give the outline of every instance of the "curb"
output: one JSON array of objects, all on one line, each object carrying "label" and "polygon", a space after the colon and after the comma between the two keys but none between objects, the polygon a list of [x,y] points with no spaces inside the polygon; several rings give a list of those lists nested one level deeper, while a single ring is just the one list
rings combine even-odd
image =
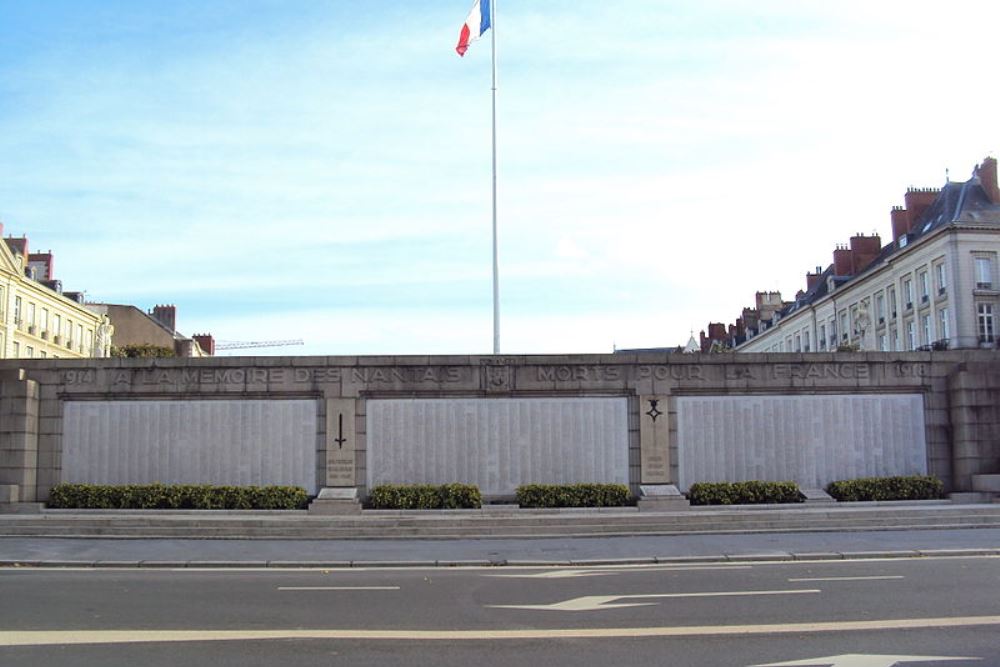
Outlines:
[{"label": "curb", "polygon": [[756,554],[729,554],[698,556],[660,556],[613,559],[582,559],[532,560],[528,559],[376,561],[369,560],[305,561],[258,560],[226,561],[80,560],[0,560],[0,568],[9,569],[281,569],[371,569],[487,568],[506,567],[539,568],[554,567],[608,567],[634,565],[677,565],[835,561],[889,559],[930,559],[984,557],[1000,557],[1000,548],[975,548],[971,549],[945,549],[884,551],[776,553]]}]

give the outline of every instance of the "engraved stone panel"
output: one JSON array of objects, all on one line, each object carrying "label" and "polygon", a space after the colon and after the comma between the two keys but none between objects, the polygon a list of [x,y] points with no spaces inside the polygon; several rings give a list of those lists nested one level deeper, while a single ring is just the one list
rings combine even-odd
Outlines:
[{"label": "engraved stone panel", "polygon": [[927,448],[925,440],[923,397],[917,394],[847,395],[677,397],[679,485],[684,491],[696,482],[763,480],[792,480],[804,487],[823,487],[830,481],[870,476],[927,474]]},{"label": "engraved stone panel", "polygon": [[326,485],[330,487],[356,487],[356,458],[355,399],[327,399],[326,408],[327,431]]},{"label": "engraved stone panel", "polygon": [[668,401],[667,397],[662,395],[645,395],[639,397],[641,484],[670,484],[669,473],[669,430],[667,409]]},{"label": "engraved stone panel", "polygon": [[369,488],[382,483],[475,483],[485,495],[511,495],[519,484],[595,482],[628,483],[628,445],[627,400],[623,398],[581,398],[405,399],[368,400],[367,405],[367,481]]},{"label": "engraved stone panel", "polygon": [[317,486],[316,463],[318,406],[316,400],[196,400],[174,401],[151,400],[147,401],[69,401],[64,406],[63,480],[69,482],[108,484],[143,483],[200,483],[230,485],[301,485],[310,493],[315,493]]}]

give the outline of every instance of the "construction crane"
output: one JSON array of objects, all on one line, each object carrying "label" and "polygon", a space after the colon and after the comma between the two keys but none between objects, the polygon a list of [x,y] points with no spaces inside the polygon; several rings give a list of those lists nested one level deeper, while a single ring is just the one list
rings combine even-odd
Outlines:
[{"label": "construction crane", "polygon": [[290,340],[258,341],[216,341],[215,348],[216,351],[271,347],[303,345],[304,341],[301,339],[292,339]]}]

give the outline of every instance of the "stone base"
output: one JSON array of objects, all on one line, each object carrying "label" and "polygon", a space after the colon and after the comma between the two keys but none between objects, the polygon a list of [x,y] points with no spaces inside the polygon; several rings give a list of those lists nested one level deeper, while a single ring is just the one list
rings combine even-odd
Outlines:
[{"label": "stone base", "polygon": [[641,485],[640,490],[640,498],[637,504],[639,511],[668,512],[688,509],[690,504],[686,497],[682,495],[675,485]]},{"label": "stone base", "polygon": [[322,489],[316,498],[310,504],[307,511],[311,514],[322,515],[341,515],[360,514],[361,506],[358,496],[356,487],[340,488],[327,487]]},{"label": "stone base", "polygon": [[836,503],[836,500],[828,494],[823,489],[817,488],[801,488],[800,490],[805,499],[805,504],[829,504]]},{"label": "stone base", "polygon": [[1000,474],[982,474],[982,475],[972,475],[972,487],[973,491],[984,493],[1000,494]]},{"label": "stone base", "polygon": [[20,498],[19,485],[13,484],[0,484],[0,505],[7,504],[18,503]]},{"label": "stone base", "polygon": [[988,503],[992,503],[993,495],[989,493],[979,492],[959,492],[949,494],[948,497],[951,502],[961,504]]}]

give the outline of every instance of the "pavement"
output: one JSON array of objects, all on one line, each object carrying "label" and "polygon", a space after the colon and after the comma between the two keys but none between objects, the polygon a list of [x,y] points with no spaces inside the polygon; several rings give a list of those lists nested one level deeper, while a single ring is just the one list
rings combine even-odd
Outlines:
[{"label": "pavement", "polygon": [[[75,514],[53,513],[59,532],[40,535],[15,534],[24,517],[0,514],[0,567],[234,567],[238,568],[337,567],[579,566],[605,564],[628,564],[941,557],[952,556],[1000,556],[1000,514],[993,515],[985,506],[928,505],[923,510],[910,504],[902,523],[882,506],[863,511],[853,508],[823,510],[837,521],[818,530],[804,529],[799,521],[794,529],[759,529],[760,513],[778,514],[773,511],[728,508],[698,513],[706,526],[715,526],[719,517],[727,517],[726,529],[697,531],[697,525],[689,525],[682,533],[664,529],[651,534],[646,527],[629,534],[627,527],[637,514],[594,513],[556,515],[553,519],[572,528],[567,534],[526,534],[485,537],[478,528],[435,539],[401,534],[398,529],[412,520],[408,515],[343,518],[353,526],[390,522],[395,527],[375,536],[308,538],[302,534],[316,519],[308,516],[270,517],[271,521],[298,525],[301,529],[292,537],[272,538],[231,533],[210,540],[183,533],[153,537],[141,534],[94,535],[95,517],[110,524],[125,521],[131,525],[138,517],[134,511]],[[978,512],[978,524],[934,525],[933,517],[957,511],[973,516]],[[652,516],[668,528],[673,515]],[[454,518],[457,526],[469,525],[460,513]],[[186,520],[193,526],[202,521],[197,515]],[[248,527],[257,522],[252,514],[247,517]],[[883,523],[872,522],[872,516],[884,517]],[[622,527],[607,535],[609,525]],[[682,515],[690,522],[693,513]]]}]

